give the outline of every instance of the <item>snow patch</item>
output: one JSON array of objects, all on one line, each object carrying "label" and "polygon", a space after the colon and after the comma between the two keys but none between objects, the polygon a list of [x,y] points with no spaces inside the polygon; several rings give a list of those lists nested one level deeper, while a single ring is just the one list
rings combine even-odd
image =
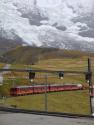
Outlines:
[{"label": "snow patch", "polygon": [[41,7],[46,8],[44,7],[51,8],[55,7],[59,5],[60,5],[62,0],[38,0],[37,3],[38,6]]},{"label": "snow patch", "polygon": [[[92,43],[94,44],[94,38],[83,37],[79,35],[79,32],[86,31],[90,28],[87,25],[87,24],[79,22],[75,23],[71,20],[82,16],[83,16],[88,13],[89,13],[93,12],[94,4],[94,0],[35,0],[1,0],[0,3],[0,27],[1,35],[6,38],[14,39],[16,34],[18,36],[25,42],[29,44],[29,45],[44,46],[42,45],[54,46],[62,48],[67,48],[68,43],[69,45],[69,40],[71,40],[75,41],[75,43],[79,41],[89,43],[87,44]],[[32,12],[37,11],[35,10],[39,11],[39,14],[44,17],[46,17],[49,19],[41,20],[40,22],[41,26],[32,25],[31,26],[28,18],[25,18],[21,15],[31,13],[30,18],[32,18],[32,13],[34,14],[37,14]],[[62,31],[58,30],[55,26],[65,26],[67,30],[66,31]]]}]

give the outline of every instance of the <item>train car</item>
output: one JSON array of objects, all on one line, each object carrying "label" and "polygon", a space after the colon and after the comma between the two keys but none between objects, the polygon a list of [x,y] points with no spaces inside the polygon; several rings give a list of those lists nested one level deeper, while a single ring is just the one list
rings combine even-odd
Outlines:
[{"label": "train car", "polygon": [[50,88],[50,92],[53,91],[51,92],[58,91],[68,91],[71,90],[69,91],[74,90],[82,90],[83,88],[84,87],[80,84],[70,84],[60,85],[62,84],[58,85],[57,84],[55,85],[51,85]]},{"label": "train car", "polygon": [[51,92],[66,91],[79,90],[83,89],[83,86],[80,84],[63,84],[65,85],[57,84],[52,84],[54,85],[50,85],[44,86],[46,85],[40,85],[26,86],[20,86],[12,87],[10,90],[10,95],[13,96],[27,95],[30,94],[40,94],[46,92],[44,91]]},{"label": "train car", "polygon": [[10,95],[15,96],[24,95],[31,94],[29,93],[33,94],[33,87],[31,86],[15,86],[17,87],[12,87],[10,90]]}]

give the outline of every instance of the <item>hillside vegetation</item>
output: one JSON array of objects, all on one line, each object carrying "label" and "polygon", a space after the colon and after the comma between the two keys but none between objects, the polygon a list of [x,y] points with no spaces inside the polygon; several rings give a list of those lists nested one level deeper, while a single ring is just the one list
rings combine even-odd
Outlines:
[{"label": "hillside vegetation", "polygon": [[17,41],[15,42],[12,40],[7,40],[9,39],[6,40],[5,38],[1,38],[0,36],[0,57],[3,53],[4,54],[9,51],[13,48],[18,47],[16,46],[21,46],[21,43]]},{"label": "hillside vegetation", "polygon": [[75,58],[88,57],[86,56],[93,57],[94,55],[94,53],[82,52],[79,51],[65,50],[53,48],[39,48],[27,46],[23,47],[16,47],[16,48],[11,50],[4,54],[2,55],[4,56],[0,57],[0,61],[2,62],[9,63],[14,63],[29,64],[34,64],[40,61],[40,60],[49,59],[55,59],[70,58]]},{"label": "hillside vegetation", "polygon": [[[81,114],[90,114],[89,92],[88,90],[85,90],[81,91],[72,91],[64,92],[48,93],[48,111],[67,112]],[[82,58],[68,59],[64,58],[65,59],[50,59],[40,60],[37,64],[33,65],[32,65],[12,64],[11,67],[14,68],[26,68],[41,69],[60,70],[76,70],[80,71],[81,70],[86,71],[87,69],[87,57],[83,57],[82,55]],[[2,99],[0,100],[1,104],[9,107],[12,106],[16,106],[17,108],[39,110],[45,110],[45,103],[44,105],[45,100],[45,96],[46,95],[42,94],[34,95],[22,96],[18,97],[6,98],[2,100]],[[10,95],[10,87],[18,85],[32,85],[32,84],[28,78],[28,73],[21,73],[11,72],[9,73],[4,75],[4,82],[3,86],[0,86],[0,93],[2,96],[6,96],[6,97]],[[87,82],[86,84],[85,76],[83,75],[64,74],[64,79],[59,79],[58,74],[48,74],[47,83],[50,84],[57,84],[76,83],[80,83],[86,86],[88,86]],[[41,84],[45,84],[45,74],[43,73],[36,73],[36,76],[33,83],[38,84],[43,83]],[[92,63],[92,70],[94,71],[94,63]],[[94,58],[92,58],[92,62],[94,61]],[[94,75],[93,77],[93,82],[94,80]]]}]

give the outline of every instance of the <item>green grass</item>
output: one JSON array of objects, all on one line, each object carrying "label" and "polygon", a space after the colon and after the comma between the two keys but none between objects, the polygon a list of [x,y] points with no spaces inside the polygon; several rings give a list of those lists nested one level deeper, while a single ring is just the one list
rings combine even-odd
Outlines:
[{"label": "green grass", "polygon": [[[89,95],[88,90],[83,90],[85,91],[67,92],[63,92],[49,93],[48,96],[48,111],[67,112],[81,114],[90,114],[89,103]],[[25,68],[40,69],[59,70],[74,70],[83,71],[87,71],[87,59],[85,56],[84,58],[68,59],[53,59],[41,60],[35,65],[25,65],[15,64],[10,67],[14,68]],[[43,110],[44,110],[44,94],[38,94],[38,95],[20,96],[22,97],[7,98],[5,102],[6,105],[8,106],[13,105],[17,105],[18,108],[28,109]],[[83,75],[76,75],[70,74],[64,75],[64,79],[62,80],[58,78],[58,74],[49,74],[53,77],[48,77],[47,81],[51,84],[56,83],[62,83],[60,84],[67,83],[80,83],[86,85],[85,76]],[[29,80],[21,77],[26,76],[28,76],[28,73],[17,73],[13,72],[5,75],[5,81],[3,82],[8,83],[4,86],[3,90],[5,88],[9,88],[8,84],[13,85],[13,81],[14,81],[14,84],[19,85],[24,85],[22,84],[29,85],[30,85]],[[45,79],[44,77],[45,73],[37,73],[34,83],[45,83]],[[19,77],[21,78],[16,78],[13,80],[12,80],[6,78],[11,76]],[[94,71],[94,63],[92,63],[92,70]],[[94,61],[94,58],[92,58],[92,62]],[[93,77],[93,82],[94,80],[94,75]],[[6,89],[5,90],[6,93]]]},{"label": "green grass", "polygon": [[[90,114],[89,103],[88,91],[77,91],[73,92],[71,91],[69,92],[61,92],[49,93],[48,96],[48,111],[57,112],[65,112],[80,114]],[[6,99],[6,105],[8,106],[12,105],[16,105],[17,107],[17,108],[38,110],[45,110],[45,95],[43,94],[39,94],[37,95],[37,94],[35,95],[23,96],[11,98]]]},{"label": "green grass", "polygon": [[[79,59],[53,59],[43,60],[38,63],[39,64],[33,65],[12,65],[12,68],[23,68],[27,69],[25,68],[38,69],[42,69],[57,70],[71,70],[86,71],[87,69],[87,61],[86,57],[84,60],[82,57],[82,60],[78,58]],[[72,75],[74,74],[68,75],[64,75],[64,79],[62,80],[61,81],[58,77],[58,73],[57,75],[53,74],[50,75],[53,77],[49,77],[48,80],[49,83],[66,83],[64,82],[70,83],[68,82],[77,83],[83,83],[87,82],[85,80],[85,76],[83,75]],[[43,83],[45,82],[44,75],[46,73],[38,73],[37,72],[36,77],[34,81],[36,83]],[[26,76],[28,76],[28,73],[14,73],[13,71],[12,76],[21,76],[21,77],[25,75]],[[42,76],[41,78],[38,78],[37,75]],[[10,74],[9,75],[10,77]]]}]

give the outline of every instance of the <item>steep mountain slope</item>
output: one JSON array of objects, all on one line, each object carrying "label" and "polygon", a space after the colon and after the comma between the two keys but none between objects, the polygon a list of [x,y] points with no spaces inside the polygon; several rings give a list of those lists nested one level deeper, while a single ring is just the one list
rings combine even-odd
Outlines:
[{"label": "steep mountain slope", "polygon": [[12,49],[18,46],[22,46],[22,44],[20,39],[16,39],[16,42],[15,40],[7,39],[0,37],[0,56]]},{"label": "steep mountain slope", "polygon": [[1,0],[0,3],[0,34],[2,34],[3,38],[10,39],[16,41],[18,38],[29,45],[35,46],[52,47],[56,48],[56,47],[60,48],[69,49],[81,50],[86,51],[94,51],[94,33],[93,35],[94,27],[94,0],[43,0]]},{"label": "steep mountain slope", "polygon": [[[66,50],[51,48],[41,48],[26,46],[24,47],[17,47],[14,49],[13,49],[10,51],[4,54],[2,54],[4,55],[0,57],[0,61],[2,62],[9,63],[14,63],[29,64],[34,64],[38,63],[38,61],[46,59],[56,59],[60,58],[58,59],[67,58],[74,58],[89,57],[87,56],[92,57],[94,57],[94,53],[89,53],[77,51],[70,50]],[[24,56],[23,54],[24,52]]]}]

